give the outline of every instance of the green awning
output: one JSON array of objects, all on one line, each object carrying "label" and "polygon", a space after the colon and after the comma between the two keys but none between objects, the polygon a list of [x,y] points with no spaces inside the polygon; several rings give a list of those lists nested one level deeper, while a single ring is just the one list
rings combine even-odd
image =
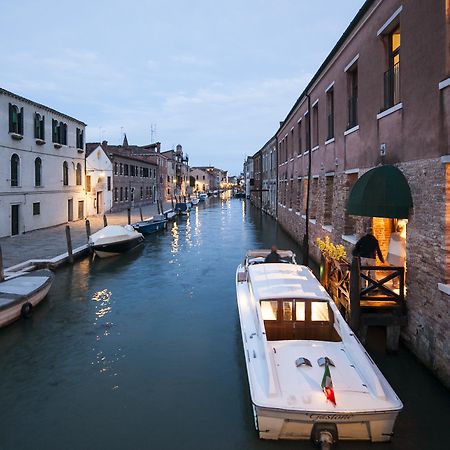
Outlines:
[{"label": "green awning", "polygon": [[413,205],[410,189],[407,181],[404,175],[397,167],[390,165],[384,165],[370,170],[360,177],[353,187],[349,195],[347,211],[351,215],[392,218],[408,218],[410,210]]}]

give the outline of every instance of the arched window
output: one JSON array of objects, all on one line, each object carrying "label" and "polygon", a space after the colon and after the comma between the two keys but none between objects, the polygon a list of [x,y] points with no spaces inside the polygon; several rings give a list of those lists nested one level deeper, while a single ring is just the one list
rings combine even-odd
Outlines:
[{"label": "arched window", "polygon": [[37,187],[41,186],[42,178],[42,162],[41,158],[37,157],[35,160],[35,186]]},{"label": "arched window", "polygon": [[78,163],[76,167],[76,185],[82,185],[82,168],[80,163]]},{"label": "arched window", "polygon": [[69,182],[69,178],[68,163],[65,161],[64,160],[63,167],[63,184],[64,186],[68,186]]},{"label": "arched window", "polygon": [[11,178],[11,186],[19,186],[19,178],[20,160],[18,155],[14,153],[11,157],[11,174],[10,172]]}]

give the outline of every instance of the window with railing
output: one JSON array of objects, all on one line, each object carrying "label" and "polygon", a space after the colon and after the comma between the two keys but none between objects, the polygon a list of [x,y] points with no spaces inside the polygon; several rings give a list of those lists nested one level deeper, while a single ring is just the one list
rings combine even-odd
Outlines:
[{"label": "window with railing", "polygon": [[400,70],[400,26],[398,26],[387,36],[388,42],[388,69],[384,74],[384,109],[387,109],[401,102]]}]

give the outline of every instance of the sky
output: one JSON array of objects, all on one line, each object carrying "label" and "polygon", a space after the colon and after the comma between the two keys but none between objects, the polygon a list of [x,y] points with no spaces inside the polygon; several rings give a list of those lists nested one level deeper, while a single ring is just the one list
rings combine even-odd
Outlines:
[{"label": "sky", "polygon": [[87,123],[86,142],[106,140],[111,144],[121,144],[125,132],[130,144],[141,145],[160,140],[163,151],[181,144],[188,155],[192,166],[213,165],[235,174],[241,173],[244,158],[257,152],[275,132],[302,91],[362,5],[364,0],[229,0],[222,2],[202,0],[76,0],[16,0],[12,2],[0,0],[2,23],[0,30],[0,87],[50,107]]}]

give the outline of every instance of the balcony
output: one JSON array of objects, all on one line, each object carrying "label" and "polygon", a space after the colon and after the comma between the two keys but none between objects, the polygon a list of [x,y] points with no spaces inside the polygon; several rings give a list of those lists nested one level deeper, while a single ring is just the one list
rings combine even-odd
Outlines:
[{"label": "balcony", "polygon": [[384,109],[387,109],[401,102],[400,69],[400,63],[397,63],[390,69],[384,73]]}]

